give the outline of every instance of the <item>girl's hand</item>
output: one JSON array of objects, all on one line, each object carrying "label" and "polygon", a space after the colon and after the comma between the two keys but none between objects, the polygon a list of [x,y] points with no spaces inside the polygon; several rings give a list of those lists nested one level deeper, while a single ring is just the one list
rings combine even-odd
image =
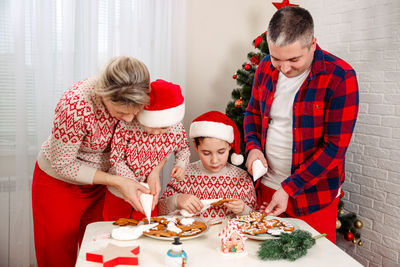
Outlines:
[{"label": "girl's hand", "polygon": [[177,205],[178,209],[184,209],[190,213],[195,214],[199,212],[200,212],[203,207],[203,204],[198,197],[195,196],[190,194],[179,194],[177,197]]},{"label": "girl's hand", "polygon": [[185,176],[185,172],[183,168],[179,167],[174,167],[171,172],[171,177],[172,177],[179,181],[184,180]]},{"label": "girl's hand", "polygon": [[159,196],[161,189],[161,183],[159,173],[157,172],[152,171],[148,176],[147,178],[147,182],[149,186],[150,190],[150,192],[153,196],[153,201],[152,210],[153,210],[158,202]]},{"label": "girl's hand", "polygon": [[235,214],[241,214],[243,211],[245,207],[245,204],[243,200],[241,199],[236,199],[233,201],[224,203],[224,206],[228,208],[228,210],[232,211]]}]

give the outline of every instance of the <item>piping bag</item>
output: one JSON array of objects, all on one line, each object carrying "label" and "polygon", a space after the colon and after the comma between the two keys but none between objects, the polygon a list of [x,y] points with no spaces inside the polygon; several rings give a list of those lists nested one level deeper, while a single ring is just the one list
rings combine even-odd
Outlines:
[{"label": "piping bag", "polygon": [[[210,207],[212,205],[210,204],[218,201],[223,199],[221,198],[217,198],[219,199],[210,199],[200,200],[204,206],[203,207],[199,213],[204,211]],[[187,211],[183,209],[181,209],[180,212],[182,216],[187,217],[191,217],[195,215],[195,214],[190,213]]]},{"label": "piping bag", "polygon": [[[153,198],[153,195],[144,193],[143,192],[140,196],[140,201],[142,205],[145,215],[149,223],[150,223],[151,214]],[[147,188],[149,188],[148,184],[146,183],[141,182],[140,184]]]},{"label": "piping bag", "polygon": [[256,181],[266,173],[267,173],[268,169],[269,168],[265,168],[261,161],[261,160],[256,159],[258,160],[253,161],[252,166],[252,170],[254,183]]}]

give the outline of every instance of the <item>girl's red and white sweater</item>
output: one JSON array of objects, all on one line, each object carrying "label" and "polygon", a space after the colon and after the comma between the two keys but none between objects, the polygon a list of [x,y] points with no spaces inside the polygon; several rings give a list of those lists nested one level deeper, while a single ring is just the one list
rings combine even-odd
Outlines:
[{"label": "girl's red and white sweater", "polygon": [[103,104],[100,96],[95,94],[96,78],[90,78],[78,82],[66,91],[61,98],[56,106],[52,132],[48,139],[42,145],[37,161],[40,168],[49,175],[55,178],[74,184],[92,184],[94,175],[97,170],[108,171],[110,164],[109,160],[111,140],[118,120],[111,116]]},{"label": "girl's red and white sweater", "polygon": [[[242,199],[245,204],[245,208],[241,214],[247,214],[252,210],[257,209],[257,202],[255,189],[252,180],[246,171],[227,163],[225,167],[218,173],[212,173],[206,170],[200,161],[189,164],[186,170],[185,180],[179,181],[172,179],[168,184],[160,199],[158,206],[159,215],[166,215],[177,211],[176,197],[180,194],[191,194],[197,196],[200,200],[221,198],[226,199]],[[199,216],[206,220],[211,220],[216,218],[231,217],[235,215],[222,205],[215,207],[211,207],[202,212]]]},{"label": "girl's red and white sweater", "polygon": [[[137,180],[138,182],[142,182],[146,181],[147,177],[154,168],[164,159],[174,153],[175,157],[175,161],[174,165],[185,169],[189,163],[190,149],[184,126],[180,123],[170,127],[166,133],[154,135],[149,133],[136,121],[131,123],[127,123],[120,121],[117,126],[115,132],[112,142],[110,160],[111,164],[110,173]],[[109,186],[108,188],[115,196],[123,197],[116,188]]]}]

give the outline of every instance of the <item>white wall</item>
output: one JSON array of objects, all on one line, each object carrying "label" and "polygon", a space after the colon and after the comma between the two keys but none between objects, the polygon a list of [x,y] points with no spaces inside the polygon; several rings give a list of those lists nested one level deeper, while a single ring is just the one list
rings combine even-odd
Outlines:
[{"label": "white wall", "polygon": [[[187,73],[185,97],[186,105],[186,112],[184,122],[187,131],[192,120],[203,113],[213,110],[224,112],[227,104],[231,98],[231,91],[236,87],[236,83],[232,76],[247,59],[247,53],[253,50],[252,42],[256,37],[266,30],[268,22],[275,9],[269,1],[261,0],[244,1],[240,0],[189,0],[187,4]],[[192,161],[198,158],[192,148]]]},{"label": "white wall", "polygon": [[371,0],[355,1],[339,0],[335,1],[325,0],[319,1],[303,0],[300,5],[310,10],[314,17],[316,26],[316,35],[321,47],[346,60],[354,67],[357,73],[360,90],[360,110],[358,120],[350,149],[347,154],[346,169],[346,181],[343,187],[345,194],[344,200],[345,209],[356,213],[363,222],[364,226],[361,231],[362,247],[346,241],[338,235],[339,245],[359,261],[366,266],[399,266],[400,236],[400,89],[400,38],[399,34],[400,20],[400,1],[396,0],[377,1]]}]

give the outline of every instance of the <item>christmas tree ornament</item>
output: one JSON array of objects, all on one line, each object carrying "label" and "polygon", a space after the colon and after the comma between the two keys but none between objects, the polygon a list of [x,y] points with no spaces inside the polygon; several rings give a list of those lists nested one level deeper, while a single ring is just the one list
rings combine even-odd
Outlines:
[{"label": "christmas tree ornament", "polygon": [[119,246],[109,243],[106,247],[100,250],[95,251],[86,253],[86,260],[93,262],[102,263],[104,267],[111,267],[119,265],[138,265],[138,256],[140,252],[140,246]]},{"label": "christmas tree ornament", "polygon": [[363,222],[362,221],[357,219],[354,223],[354,227],[357,229],[361,229],[363,226]]},{"label": "christmas tree ornament", "polygon": [[344,211],[342,207],[339,212],[340,214],[344,214]]},{"label": "christmas tree ornament", "polygon": [[251,65],[249,64],[245,64],[244,68],[247,72],[248,71],[251,69]]},{"label": "christmas tree ornament", "polygon": [[344,236],[347,241],[352,241],[354,238],[354,234],[350,231],[346,233],[345,236]]},{"label": "christmas tree ornament", "polygon": [[361,246],[363,245],[363,242],[360,240],[359,239],[358,245]]},{"label": "christmas tree ornament", "polygon": [[252,64],[254,66],[259,64],[259,57],[260,56],[256,55],[250,58],[250,61]]},{"label": "christmas tree ornament", "polygon": [[352,240],[353,244],[356,244],[357,242],[357,240],[355,238]]},{"label": "christmas tree ornament", "polygon": [[339,229],[341,226],[341,221],[338,219],[337,218],[336,225],[336,229]]},{"label": "christmas tree ornament", "polygon": [[243,101],[242,99],[237,99],[234,104],[236,108],[241,108]]},{"label": "christmas tree ornament", "polygon": [[234,79],[238,78],[237,77],[237,75],[235,74],[231,77]]}]

